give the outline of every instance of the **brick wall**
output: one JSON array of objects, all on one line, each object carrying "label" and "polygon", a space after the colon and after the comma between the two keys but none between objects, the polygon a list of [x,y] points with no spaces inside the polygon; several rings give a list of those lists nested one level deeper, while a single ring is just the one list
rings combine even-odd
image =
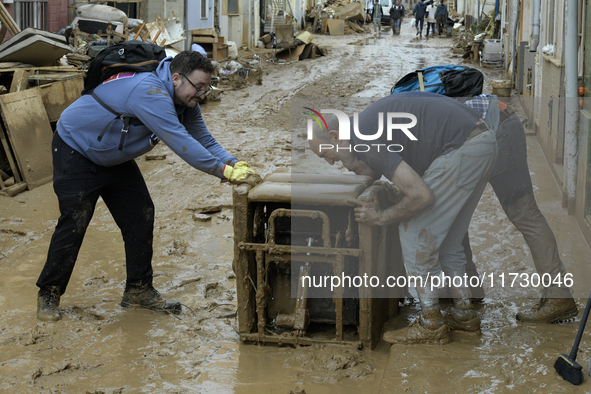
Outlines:
[{"label": "brick wall", "polygon": [[57,32],[70,24],[68,12],[68,0],[49,0],[49,14],[48,18],[49,22],[49,32]]}]

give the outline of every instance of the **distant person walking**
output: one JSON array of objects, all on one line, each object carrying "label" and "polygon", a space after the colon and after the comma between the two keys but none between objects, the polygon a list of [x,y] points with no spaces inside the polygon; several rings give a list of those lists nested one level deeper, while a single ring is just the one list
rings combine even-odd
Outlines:
[{"label": "distant person walking", "polygon": [[444,0],[440,0],[440,4],[438,5],[435,13],[435,17],[439,36],[444,32],[445,32],[447,37],[446,27],[448,15],[448,11],[447,7],[444,3]]},{"label": "distant person walking", "polygon": [[366,0],[366,15],[365,20],[366,24],[372,22],[373,18],[374,0]]},{"label": "distant person walking", "polygon": [[374,34],[375,37],[380,37],[381,35],[381,22],[383,14],[382,8],[380,2],[380,0],[375,0],[373,11]]},{"label": "distant person walking", "polygon": [[396,0],[395,4],[390,8],[389,12],[391,20],[393,35],[400,35],[400,27],[405,14],[405,9],[403,5],[401,5],[399,0]]},{"label": "distant person walking", "polygon": [[424,24],[424,17],[425,19],[427,4],[422,0],[416,4],[413,10],[412,16],[413,15],[416,19],[416,27],[417,31],[416,35],[418,35],[422,38],[422,32]]},{"label": "distant person walking", "polygon": [[429,4],[426,9],[427,25],[426,37],[429,37],[429,33],[430,29],[431,29],[433,37],[435,34],[435,17],[436,9],[437,7],[435,6],[433,1],[429,1],[428,4]]}]

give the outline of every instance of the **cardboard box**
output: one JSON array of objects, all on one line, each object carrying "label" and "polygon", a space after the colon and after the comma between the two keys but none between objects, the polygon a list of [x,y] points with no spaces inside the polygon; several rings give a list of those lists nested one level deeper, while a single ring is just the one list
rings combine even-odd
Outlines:
[{"label": "cardboard box", "polygon": [[332,19],[328,19],[327,24],[328,22],[328,30],[331,36],[332,35],[344,35],[344,20]]}]

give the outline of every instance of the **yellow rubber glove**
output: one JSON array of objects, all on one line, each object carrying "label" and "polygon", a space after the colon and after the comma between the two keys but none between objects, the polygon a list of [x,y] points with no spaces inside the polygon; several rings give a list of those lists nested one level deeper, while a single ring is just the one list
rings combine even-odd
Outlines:
[{"label": "yellow rubber glove", "polygon": [[256,186],[258,184],[262,182],[262,178],[246,165],[249,169],[240,168],[240,166],[236,166],[225,165],[223,172],[223,176],[232,184],[239,184],[246,183],[252,186]]},{"label": "yellow rubber glove", "polygon": [[252,178],[254,179],[256,184],[258,184],[262,182],[262,180],[261,176],[256,173],[248,164],[246,161],[241,160],[241,161],[236,162],[233,167],[236,169],[242,169],[252,174]]}]

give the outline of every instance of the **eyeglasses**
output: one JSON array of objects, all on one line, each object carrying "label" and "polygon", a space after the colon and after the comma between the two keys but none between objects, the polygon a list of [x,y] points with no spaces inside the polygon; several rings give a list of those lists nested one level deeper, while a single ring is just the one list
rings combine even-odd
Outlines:
[{"label": "eyeglasses", "polygon": [[210,84],[208,87],[208,89],[199,88],[192,83],[189,79],[188,77],[183,74],[179,74],[183,77],[196,89],[195,96],[200,96],[202,95],[207,96],[212,92],[213,88]]}]

